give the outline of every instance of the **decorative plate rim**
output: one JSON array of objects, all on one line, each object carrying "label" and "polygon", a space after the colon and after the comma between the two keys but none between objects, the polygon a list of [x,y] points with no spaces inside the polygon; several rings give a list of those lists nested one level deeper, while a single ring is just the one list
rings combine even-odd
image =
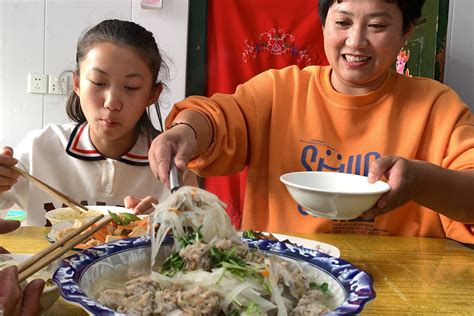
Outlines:
[{"label": "decorative plate rim", "polygon": [[[343,259],[330,256],[315,250],[271,240],[250,239],[241,237],[241,239],[248,244],[250,248],[257,248],[265,252],[308,263],[332,277],[339,283],[346,293],[346,297],[343,303],[327,315],[342,315],[357,314],[362,311],[366,303],[374,299],[376,295],[373,285],[373,279],[368,273],[360,269]],[[123,315],[87,297],[80,287],[79,282],[83,273],[95,262],[111,255],[128,250],[148,247],[152,244],[150,236],[141,236],[143,237],[129,238],[115,241],[84,250],[61,260],[58,268],[53,275],[53,281],[58,285],[61,295],[65,300],[77,304],[87,311],[93,314],[110,315]],[[167,236],[164,243],[172,243],[172,237]]]}]

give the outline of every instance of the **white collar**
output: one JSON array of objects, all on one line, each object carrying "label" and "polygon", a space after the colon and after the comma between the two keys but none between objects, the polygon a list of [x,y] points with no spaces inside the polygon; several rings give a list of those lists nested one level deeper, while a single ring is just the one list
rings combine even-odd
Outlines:
[{"label": "white collar", "polygon": [[[90,138],[89,124],[86,122],[77,125],[74,129],[70,137],[66,150],[67,154],[78,159],[93,161],[106,159],[94,146]],[[141,133],[140,134],[133,148],[129,152],[116,160],[129,164],[134,165],[144,166],[149,164],[148,157],[148,152],[151,142],[149,138]]]}]

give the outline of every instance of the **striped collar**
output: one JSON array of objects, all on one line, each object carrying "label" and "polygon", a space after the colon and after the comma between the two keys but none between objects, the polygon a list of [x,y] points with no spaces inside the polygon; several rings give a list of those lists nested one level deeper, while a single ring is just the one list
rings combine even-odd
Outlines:
[{"label": "striped collar", "polygon": [[[70,137],[66,150],[67,154],[78,159],[92,161],[103,160],[107,159],[94,147],[90,138],[89,129],[89,125],[87,122],[79,124],[75,127]],[[148,152],[151,142],[149,138],[142,134],[140,134],[135,145],[129,152],[116,160],[132,165],[145,166],[149,165],[148,156]]]}]

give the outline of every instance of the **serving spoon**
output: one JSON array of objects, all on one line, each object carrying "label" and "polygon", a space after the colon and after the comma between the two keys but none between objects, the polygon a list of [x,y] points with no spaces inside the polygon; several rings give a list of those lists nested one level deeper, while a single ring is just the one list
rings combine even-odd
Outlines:
[{"label": "serving spoon", "polygon": [[181,186],[181,181],[179,172],[177,168],[173,162],[171,165],[169,176],[170,190],[172,193],[179,189]]}]

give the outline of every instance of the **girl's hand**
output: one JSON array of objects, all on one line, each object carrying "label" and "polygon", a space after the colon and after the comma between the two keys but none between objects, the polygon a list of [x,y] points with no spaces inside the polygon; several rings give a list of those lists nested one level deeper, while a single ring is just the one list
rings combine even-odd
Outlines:
[{"label": "girl's hand", "polygon": [[137,214],[148,214],[154,211],[154,207],[153,204],[157,204],[158,200],[152,196],[148,196],[142,199],[137,198],[132,196],[127,196],[124,200],[124,204],[126,208],[133,209],[134,213]]},{"label": "girl's hand", "polygon": [[413,169],[414,167],[410,160],[396,156],[387,156],[378,159],[372,162],[369,168],[368,179],[369,183],[374,183],[384,177],[387,179],[387,183],[390,185],[391,189],[380,198],[374,206],[362,215],[366,219],[370,219],[376,216],[382,215],[409,202],[415,187],[415,179]]},{"label": "girl's hand", "polygon": [[189,161],[192,159],[196,152],[197,146],[197,141],[194,133],[192,129],[183,123],[182,125],[177,125],[161,134],[153,140],[148,155],[151,169],[154,174],[163,184],[169,188],[169,173],[172,160],[178,169],[185,170]]},{"label": "girl's hand", "polygon": [[18,282],[18,271],[16,266],[11,266],[0,271],[0,310],[3,309],[3,315],[10,315],[17,316],[15,315],[29,316],[38,315],[40,308],[40,298],[44,288],[45,282],[42,280],[38,279],[31,282],[22,290]]},{"label": "girl's hand", "polygon": [[9,147],[4,147],[0,154],[0,193],[10,190],[13,185],[17,182],[19,175],[8,167],[16,165],[18,161],[13,157],[13,149]]}]

